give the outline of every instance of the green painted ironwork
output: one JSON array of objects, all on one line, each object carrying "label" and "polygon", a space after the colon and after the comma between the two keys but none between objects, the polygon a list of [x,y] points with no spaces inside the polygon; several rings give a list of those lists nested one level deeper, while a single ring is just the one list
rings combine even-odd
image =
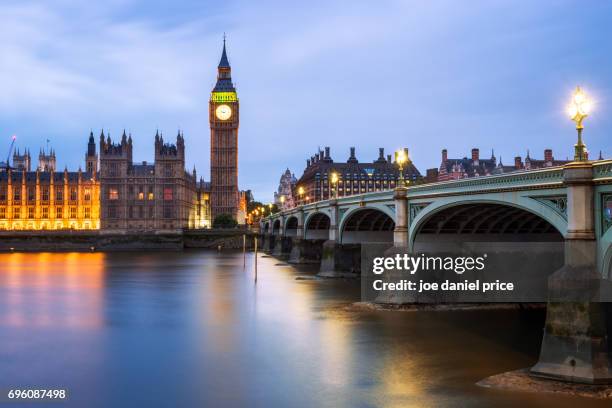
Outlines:
[{"label": "green painted ironwork", "polygon": [[603,194],[602,197],[602,236],[612,227],[612,194]]},{"label": "green painted ironwork", "polygon": [[409,225],[411,225],[413,220],[415,219],[422,210],[430,204],[431,203],[418,203],[414,204],[410,204],[409,209]]},{"label": "green painted ironwork", "polygon": [[542,203],[551,208],[560,215],[567,221],[567,195],[559,195],[561,196],[543,197],[529,197],[535,200]]}]

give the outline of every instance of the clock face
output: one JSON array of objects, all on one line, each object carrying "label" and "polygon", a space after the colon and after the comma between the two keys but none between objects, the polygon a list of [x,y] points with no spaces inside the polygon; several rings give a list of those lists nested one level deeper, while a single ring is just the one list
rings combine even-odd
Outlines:
[{"label": "clock face", "polygon": [[217,118],[221,120],[227,120],[231,117],[232,113],[231,107],[225,104],[222,104],[217,107],[215,113]]}]

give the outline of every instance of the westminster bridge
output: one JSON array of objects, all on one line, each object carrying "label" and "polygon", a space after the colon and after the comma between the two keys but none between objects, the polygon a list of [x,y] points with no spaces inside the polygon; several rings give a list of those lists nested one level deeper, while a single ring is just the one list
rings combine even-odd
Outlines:
[{"label": "westminster bridge", "polygon": [[[589,281],[598,287],[612,278],[612,160],[577,161],[558,167],[403,187],[383,192],[375,192],[316,202],[273,214],[261,220],[260,227],[264,250],[295,263],[320,262],[320,274],[324,276],[358,275],[360,271],[360,246],[369,243],[383,243],[415,253],[445,248],[467,241],[479,241],[484,243],[516,241],[526,259],[536,259],[556,277],[559,287],[571,288]],[[540,362],[531,370],[537,375],[589,383],[612,381],[612,314],[605,303],[566,303],[553,308],[549,302]]]}]

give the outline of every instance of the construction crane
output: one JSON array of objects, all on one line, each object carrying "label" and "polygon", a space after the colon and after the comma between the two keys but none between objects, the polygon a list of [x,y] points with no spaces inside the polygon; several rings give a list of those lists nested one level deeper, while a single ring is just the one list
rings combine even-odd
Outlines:
[{"label": "construction crane", "polygon": [[16,139],[16,135],[13,135],[12,138],[10,146],[8,152],[6,162],[6,168],[7,170],[10,169],[10,165],[9,162],[10,156],[14,147],[14,146]]}]

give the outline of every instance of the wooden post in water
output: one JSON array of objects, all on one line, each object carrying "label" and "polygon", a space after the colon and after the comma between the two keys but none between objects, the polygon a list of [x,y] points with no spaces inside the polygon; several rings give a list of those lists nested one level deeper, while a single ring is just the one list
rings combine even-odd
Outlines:
[{"label": "wooden post in water", "polygon": [[254,266],[255,278],[254,276],[255,284],[257,281],[257,268],[258,248],[258,239],[255,235],[254,240]]},{"label": "wooden post in water", "polygon": [[246,234],[243,234],[243,269],[245,269],[246,265]]}]

